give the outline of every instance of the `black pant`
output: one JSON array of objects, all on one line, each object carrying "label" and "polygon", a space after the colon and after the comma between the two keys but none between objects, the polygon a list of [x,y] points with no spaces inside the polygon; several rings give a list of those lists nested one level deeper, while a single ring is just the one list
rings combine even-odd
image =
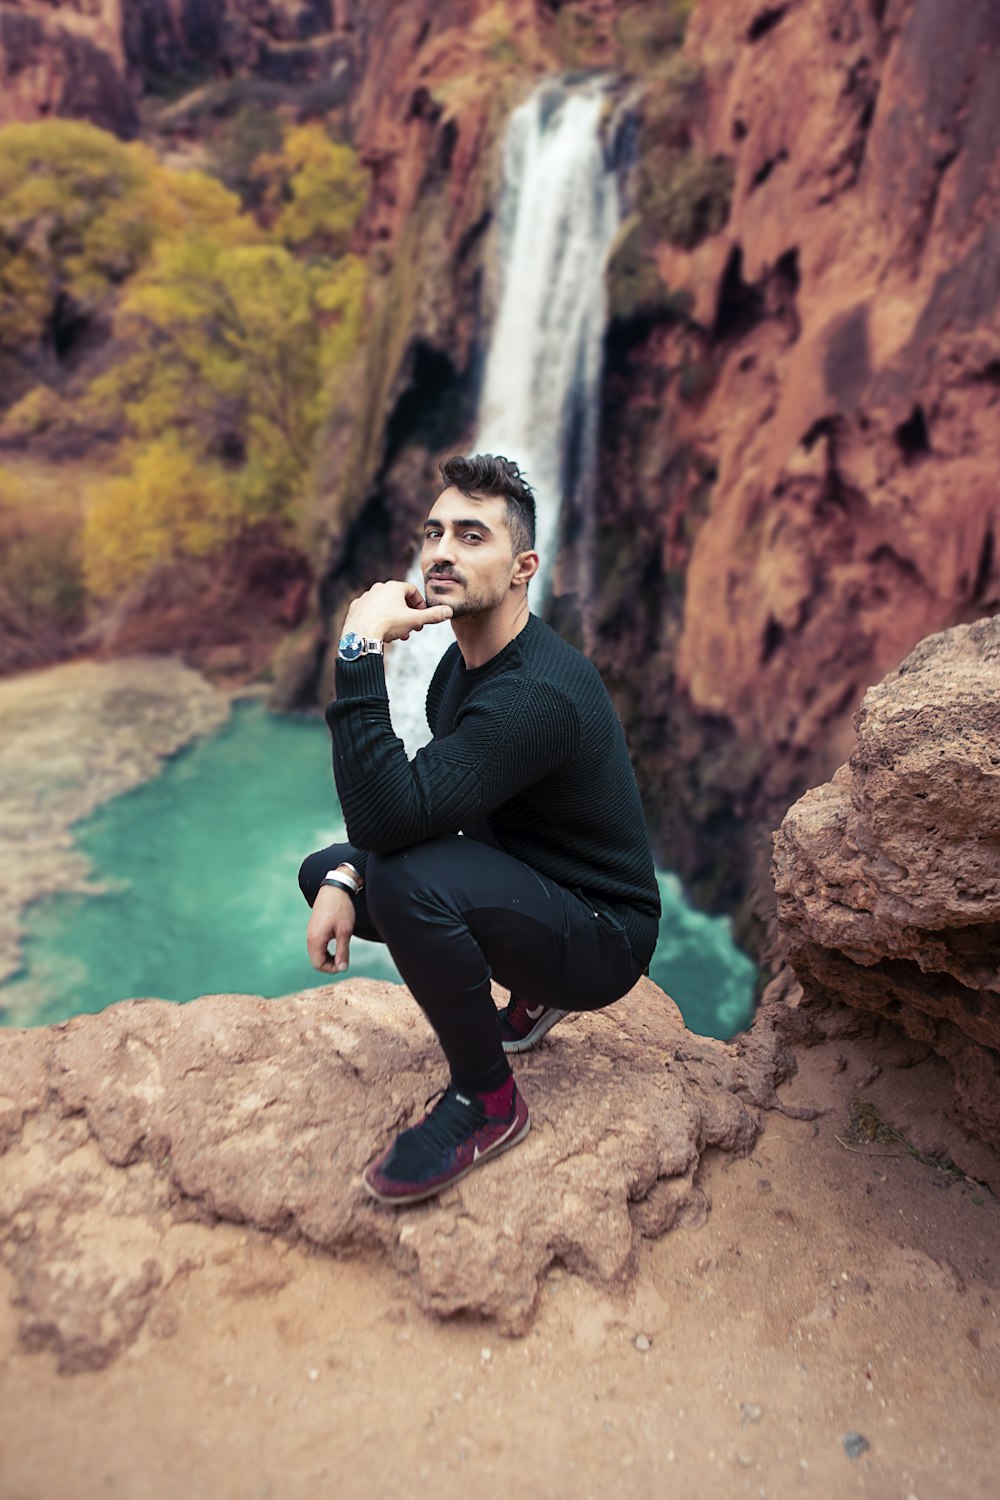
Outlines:
[{"label": "black pant", "polygon": [[[623,928],[613,917],[597,912],[582,898],[505,853],[471,838],[453,834],[389,853],[368,855],[364,888],[356,900],[356,936],[386,943],[403,979],[436,1032],[456,1083],[468,1089],[499,1087],[508,1073],[490,981],[491,976],[530,1006],[542,1004],[572,1011],[601,1008],[628,992],[642,972]],[[298,883],[311,906],[325,874],[351,855],[348,846],[338,844],[309,856],[301,866]]]}]

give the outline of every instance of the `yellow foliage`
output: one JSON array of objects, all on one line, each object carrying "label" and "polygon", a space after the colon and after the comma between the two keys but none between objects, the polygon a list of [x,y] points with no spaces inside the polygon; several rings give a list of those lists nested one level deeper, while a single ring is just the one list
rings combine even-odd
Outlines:
[{"label": "yellow foliage", "polygon": [[34,388],[6,418],[27,439],[70,422],[105,436],[121,435],[128,444],[127,471],[90,488],[84,566],[90,589],[105,598],[171,558],[204,554],[261,514],[286,514],[308,486],[316,438],[342,373],[351,367],[365,329],[367,273],[363,260],[343,253],[365,201],[367,180],[351,148],[334,142],[318,124],[287,131],[278,154],[257,159],[271,226],[264,229],[220,181],[202,172],[169,170],[145,144],[126,144],[88,124],[55,121],[0,129],[0,343],[36,354],[39,343],[58,347],[61,318],[72,326],[101,309],[114,317],[113,361],[72,401],[44,385]]},{"label": "yellow foliage", "polygon": [[260,156],[254,174],[266,183],[266,197],[274,204],[280,206],[274,229],[284,243],[293,248],[307,248],[311,253],[340,254],[346,250],[367,196],[367,178],[352,148],[331,140],[321,125],[311,124],[288,131],[280,152]]},{"label": "yellow foliage", "polygon": [[240,504],[231,479],[220,466],[207,463],[198,453],[184,449],[174,437],[151,443],[136,453],[128,471],[87,487],[85,492],[84,569],[88,590],[102,600],[126,588],[155,567],[211,553],[231,538],[238,528]]},{"label": "yellow foliage", "polygon": [[152,170],[159,185],[154,213],[158,237],[198,234],[209,235],[216,244],[234,245],[261,242],[265,237],[252,218],[242,212],[240,199],[216,178],[200,171],[169,171],[154,161]]},{"label": "yellow foliage", "polygon": [[307,266],[282,246],[271,244],[221,246],[207,239],[186,237],[159,244],[146,270],[132,280],[122,300],[118,334],[131,345],[131,355],[91,385],[90,412],[95,423],[105,424],[117,408],[135,439],[149,443],[168,432],[211,462],[228,466],[230,485],[245,519],[283,512],[303,493],[312,463],[314,441],[328,409],[330,380],[349,361],[361,338],[365,314],[366,266],[356,257]]},{"label": "yellow foliage", "polygon": [[149,176],[149,155],[86,123],[56,120],[39,123],[9,125],[0,130],[0,343],[13,347],[47,338],[58,298],[68,296],[84,311],[94,308],[113,286],[126,278],[147,257],[154,235],[155,180]]},{"label": "yellow foliage", "polygon": [[72,408],[49,386],[37,385],[9,409],[0,422],[0,439],[17,442],[32,438],[42,433],[71,426],[73,418]]},{"label": "yellow foliage", "polygon": [[24,506],[27,496],[26,488],[21,478],[6,468],[0,468],[0,514],[13,512],[20,509]]},{"label": "yellow foliage", "polygon": [[54,490],[44,477],[30,471],[29,477],[6,468],[0,470],[0,612],[29,631],[72,628],[80,622],[84,600],[80,555],[80,525],[76,498],[63,483]]}]

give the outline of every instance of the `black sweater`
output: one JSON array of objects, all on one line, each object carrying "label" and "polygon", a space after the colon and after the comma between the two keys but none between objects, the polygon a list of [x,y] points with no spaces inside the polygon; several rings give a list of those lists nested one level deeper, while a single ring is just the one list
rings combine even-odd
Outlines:
[{"label": "black sweater", "polygon": [[336,698],[325,714],[332,734],[334,773],[349,837],[363,869],[366,851],[389,851],[458,830],[500,848],[622,921],[638,960],[648,962],[656,942],[660,901],[641,804],[622,729],[597,670],[535,615],[500,653],[478,668],[466,669],[456,642],[445,653],[434,674],[427,697],[428,719],[434,738],[410,760],[392,728],[382,658],[378,654],[336,664]]}]

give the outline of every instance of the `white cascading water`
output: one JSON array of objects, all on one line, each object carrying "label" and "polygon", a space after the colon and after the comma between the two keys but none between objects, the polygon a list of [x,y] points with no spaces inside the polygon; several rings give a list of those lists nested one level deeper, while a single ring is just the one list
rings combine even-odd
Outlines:
[{"label": "white cascading water", "polygon": [[[500,216],[501,289],[472,452],[500,454],[517,462],[535,491],[541,572],[532,584],[532,605],[537,612],[542,602],[554,558],[562,504],[573,497],[579,505],[592,478],[596,456],[596,410],[606,312],[603,268],[620,216],[614,165],[606,159],[599,132],[605,96],[600,82],[572,88],[549,80],[512,114],[507,132]],[[387,665],[393,726],[411,755],[429,738],[425,709],[426,690],[433,670],[452,638],[448,625],[422,631],[391,649]],[[410,576],[422,586],[418,565]]]}]

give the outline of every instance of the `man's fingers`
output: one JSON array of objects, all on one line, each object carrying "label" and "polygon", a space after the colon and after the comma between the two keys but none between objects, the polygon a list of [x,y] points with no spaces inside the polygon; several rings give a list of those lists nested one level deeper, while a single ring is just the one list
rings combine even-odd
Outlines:
[{"label": "man's fingers", "polygon": [[348,936],[337,940],[336,947],[336,955],[334,971],[339,973],[347,970],[349,966],[349,954],[350,940]]}]

